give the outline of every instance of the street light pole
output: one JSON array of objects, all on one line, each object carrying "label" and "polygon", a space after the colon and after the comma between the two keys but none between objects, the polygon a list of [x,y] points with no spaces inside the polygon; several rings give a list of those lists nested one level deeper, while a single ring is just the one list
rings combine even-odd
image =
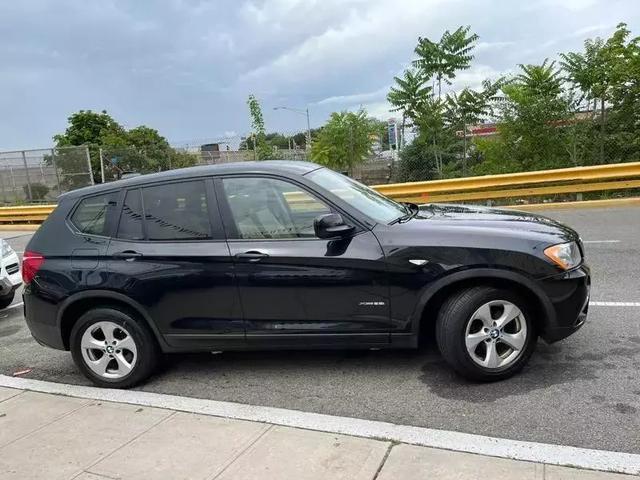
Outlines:
[{"label": "street light pole", "polygon": [[306,110],[307,126],[307,137],[306,148],[307,150],[311,148],[311,134],[310,121],[309,110],[307,106]]},{"label": "street light pole", "polygon": [[307,124],[307,134],[306,149],[310,149],[311,145],[311,135],[310,118],[308,106],[305,110],[294,108],[283,106],[273,107],[274,110],[286,110],[306,116]]}]

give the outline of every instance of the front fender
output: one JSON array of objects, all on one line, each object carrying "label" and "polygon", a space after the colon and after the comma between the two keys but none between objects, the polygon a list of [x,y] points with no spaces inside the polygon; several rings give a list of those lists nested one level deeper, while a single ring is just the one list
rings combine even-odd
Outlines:
[{"label": "front fender", "polygon": [[480,283],[484,280],[496,280],[512,282],[531,293],[540,311],[543,315],[541,327],[542,331],[555,324],[555,311],[550,300],[541,287],[532,279],[520,273],[514,271],[494,268],[476,268],[452,273],[440,278],[426,286],[420,294],[412,316],[412,332],[418,334],[423,314],[430,301],[443,291],[453,286],[476,280]]}]

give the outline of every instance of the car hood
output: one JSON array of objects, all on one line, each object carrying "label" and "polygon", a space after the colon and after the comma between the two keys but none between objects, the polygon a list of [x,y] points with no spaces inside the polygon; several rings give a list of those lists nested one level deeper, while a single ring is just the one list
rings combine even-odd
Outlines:
[{"label": "car hood", "polygon": [[578,235],[574,230],[554,220],[535,213],[478,206],[446,204],[424,204],[419,206],[419,213],[413,218],[403,224],[410,229],[416,229],[440,227],[460,228],[471,231],[480,230],[489,235],[493,232],[497,234],[534,239],[551,243],[558,243],[578,240]]}]

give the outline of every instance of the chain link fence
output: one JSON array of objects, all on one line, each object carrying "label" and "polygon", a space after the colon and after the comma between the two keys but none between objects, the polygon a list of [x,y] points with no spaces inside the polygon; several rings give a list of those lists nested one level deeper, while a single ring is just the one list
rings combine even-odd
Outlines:
[{"label": "chain link fence", "polygon": [[3,204],[44,203],[55,201],[57,196],[68,191],[94,184],[90,163],[89,148],[84,146],[43,149],[0,152],[0,200]]},{"label": "chain link fence", "polygon": [[[205,141],[173,146],[169,149],[165,147],[142,149],[130,146],[124,147],[113,147],[92,145],[0,152],[0,201],[5,205],[29,203],[54,203],[59,194],[97,183],[111,182],[126,177],[130,174],[144,174],[197,165],[210,165],[257,160],[258,153],[248,141],[249,136],[236,136],[218,140]],[[394,180],[397,175],[397,162],[389,152],[377,152],[368,160],[354,168],[350,174],[359,181],[368,184],[384,184]],[[304,146],[297,144],[292,136],[281,140],[282,145],[271,145],[270,159],[281,160],[310,161],[310,152]]]}]

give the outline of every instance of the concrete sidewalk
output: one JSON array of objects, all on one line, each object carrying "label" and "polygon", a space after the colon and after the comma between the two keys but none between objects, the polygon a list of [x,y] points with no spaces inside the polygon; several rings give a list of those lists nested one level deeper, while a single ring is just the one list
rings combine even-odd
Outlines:
[{"label": "concrete sidewalk", "polygon": [[402,479],[558,479],[631,479],[636,477],[539,464],[328,433],[163,409],[69,397],[0,387],[0,479],[70,479],[89,480],[112,479],[235,479],[292,479],[299,480],[332,479],[379,480]]}]

